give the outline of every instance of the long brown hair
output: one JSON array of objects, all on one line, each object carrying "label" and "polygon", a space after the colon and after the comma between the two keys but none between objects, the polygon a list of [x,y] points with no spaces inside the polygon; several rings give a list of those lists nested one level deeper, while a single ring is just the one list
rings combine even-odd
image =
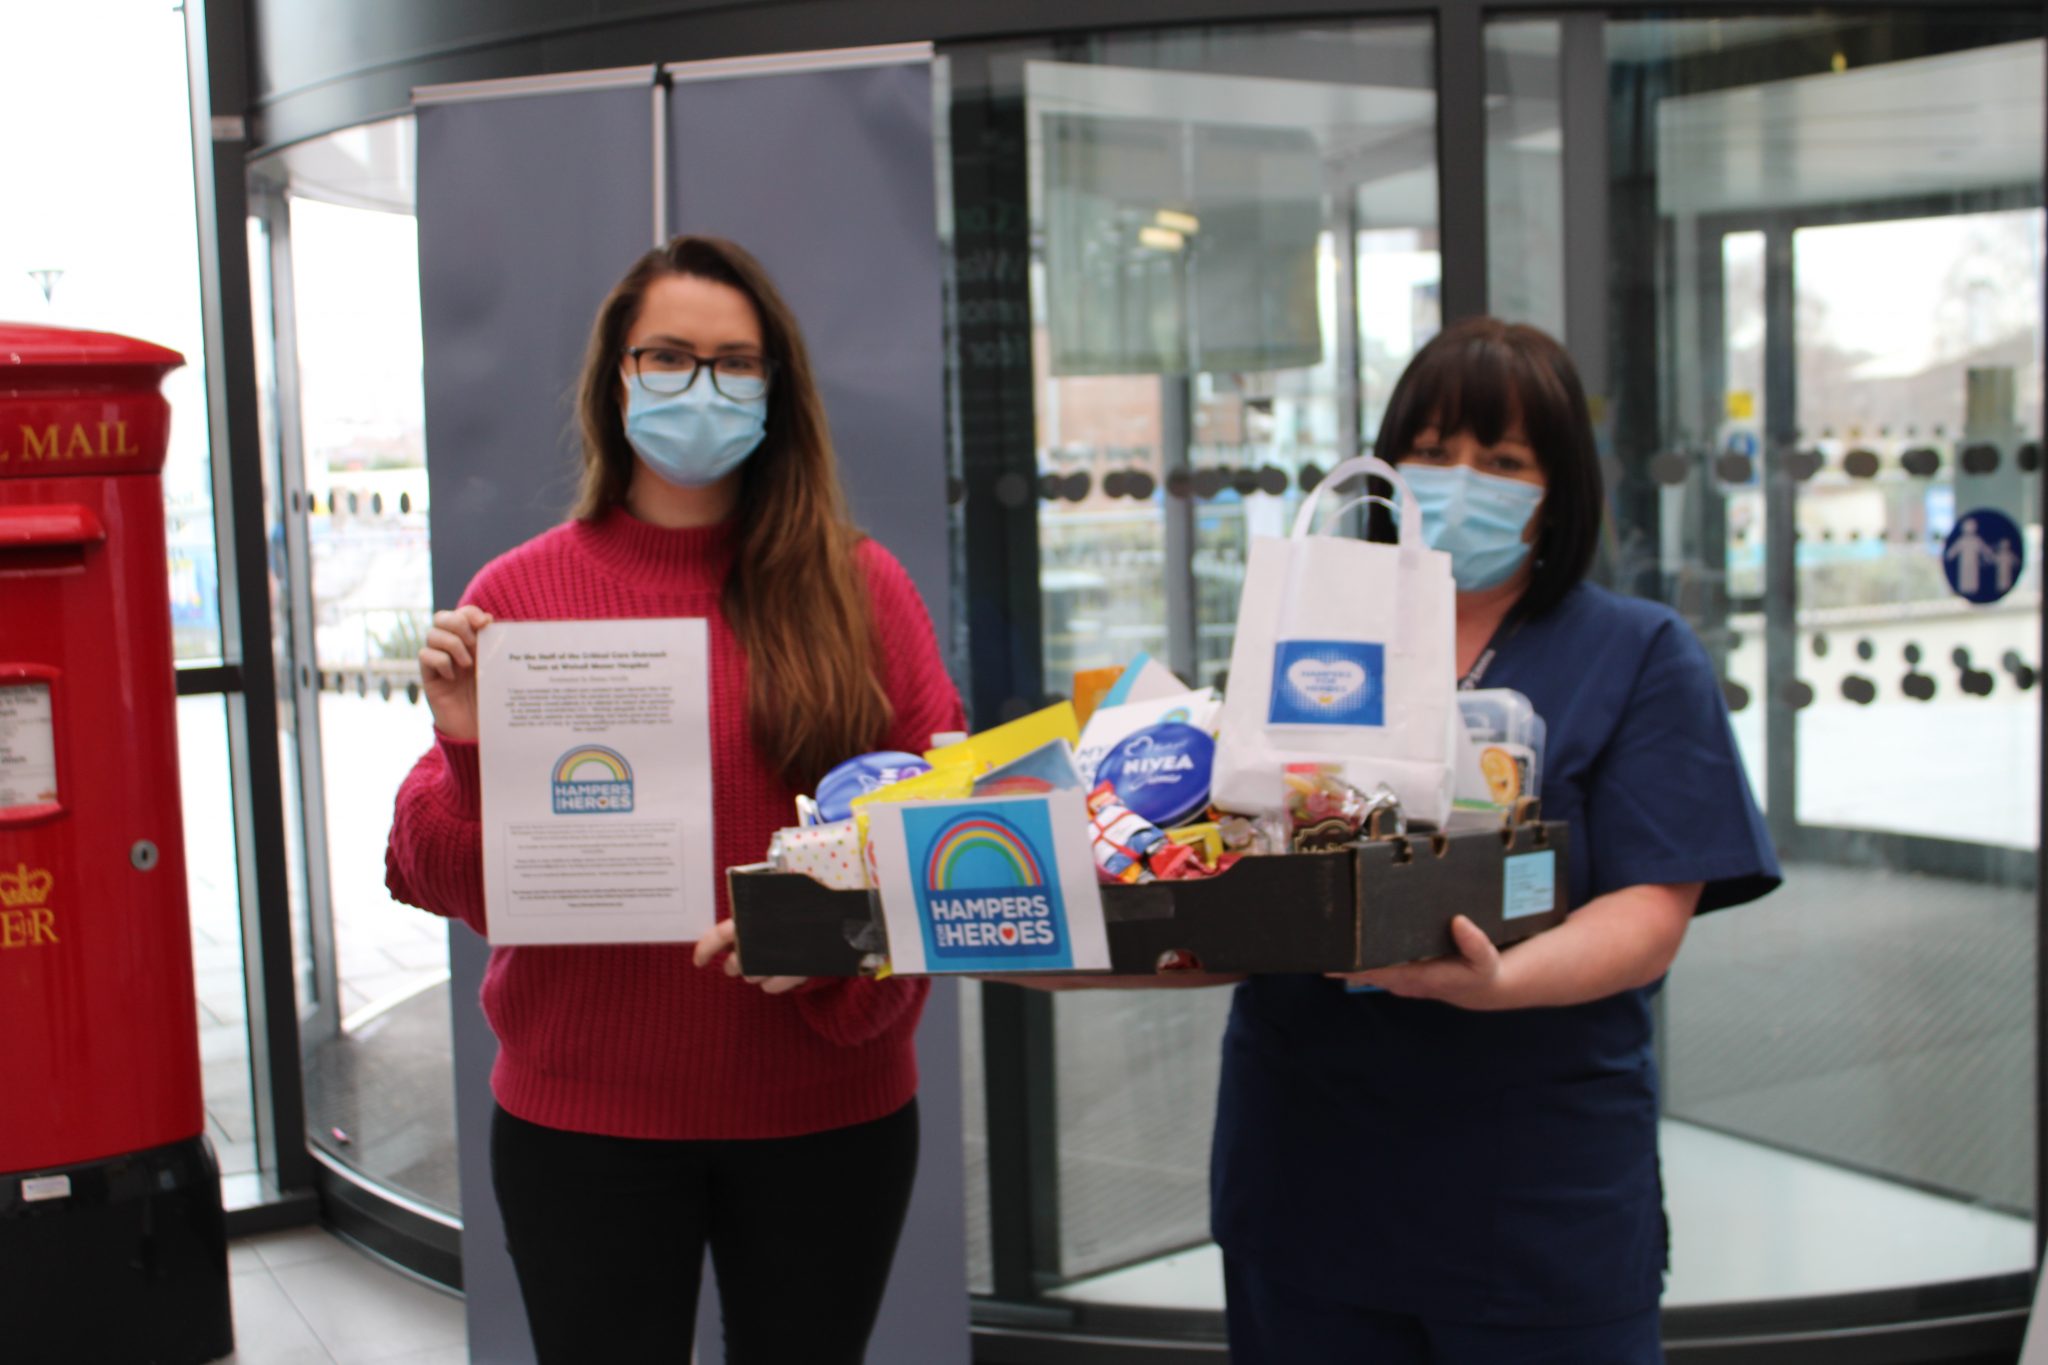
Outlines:
[{"label": "long brown hair", "polygon": [[831,766],[880,744],[893,710],[877,676],[873,625],[865,583],[854,556],[862,536],[850,521],[820,396],[796,319],[759,262],[735,243],[706,236],[681,236],[641,257],[607,296],[595,320],[579,380],[577,405],[583,452],[581,483],[572,517],[594,521],[625,501],[636,458],[625,436],[619,401],[625,342],[649,284],[666,275],[692,276],[736,288],[754,304],[772,374],[764,440],[741,467],[734,567],[724,586],[722,606],[749,660],[748,716],[758,746],[793,788],[808,791]]}]

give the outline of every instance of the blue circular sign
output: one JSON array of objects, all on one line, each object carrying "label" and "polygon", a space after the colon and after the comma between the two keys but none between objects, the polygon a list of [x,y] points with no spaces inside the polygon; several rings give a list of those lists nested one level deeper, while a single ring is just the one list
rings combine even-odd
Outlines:
[{"label": "blue circular sign", "polygon": [[1991,604],[2005,597],[2017,585],[2025,566],[2025,542],[2019,527],[2005,514],[1987,507],[1960,513],[1942,549],[1942,566],[1954,593],[1975,604]]},{"label": "blue circular sign", "polygon": [[1209,799],[1215,748],[1213,739],[1204,731],[1184,723],[1166,723],[1139,730],[1114,747],[1098,766],[1096,778],[1111,783],[1119,801],[1137,815],[1159,828],[1171,828],[1199,812]]}]

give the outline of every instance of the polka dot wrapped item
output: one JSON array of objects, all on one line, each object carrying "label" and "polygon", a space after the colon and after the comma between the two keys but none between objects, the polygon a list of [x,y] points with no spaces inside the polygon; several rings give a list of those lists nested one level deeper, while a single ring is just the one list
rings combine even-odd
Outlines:
[{"label": "polka dot wrapped item", "polygon": [[821,825],[780,830],[772,837],[768,852],[768,863],[778,872],[804,874],[833,890],[859,890],[868,887],[856,821],[849,819]]}]

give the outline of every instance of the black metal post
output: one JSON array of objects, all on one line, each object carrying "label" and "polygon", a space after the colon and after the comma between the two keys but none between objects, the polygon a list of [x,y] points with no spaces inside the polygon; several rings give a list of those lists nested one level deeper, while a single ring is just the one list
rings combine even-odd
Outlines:
[{"label": "black metal post", "polygon": [[313,1161],[307,1149],[290,918],[288,857],[276,702],[279,687],[272,629],[268,539],[246,225],[248,209],[244,159],[250,140],[247,118],[248,22],[245,0],[188,0],[185,6],[205,352],[225,663],[240,670],[244,691],[228,711],[241,898],[253,1105],[260,1165],[281,1192],[304,1190],[313,1184]]},{"label": "black metal post", "polygon": [[1764,697],[1767,768],[1767,823],[1781,856],[1796,857],[1797,708],[1787,691],[1796,677],[1798,633],[1797,509],[1799,445],[1796,316],[1792,223],[1780,218],[1765,228],[1765,342],[1764,397],[1766,413],[1763,474],[1765,490],[1765,672]]},{"label": "black metal post", "polygon": [[1488,272],[1484,18],[1479,0],[1443,0],[1437,14],[1436,51],[1439,151],[1441,310],[1445,323],[1486,313],[1488,306]]},{"label": "black metal post", "polygon": [[[985,49],[950,53],[955,289],[954,382],[964,496],[966,611],[971,670],[970,701],[977,724],[986,725],[1033,708],[1045,694],[1039,579],[1037,440],[1031,334],[1028,142],[1020,63]],[[996,1296],[1014,1302],[1033,1300],[1058,1266],[1058,1196],[1052,1000],[1042,993],[991,983],[981,987],[993,1279]]]},{"label": "black metal post", "polygon": [[[2048,1195],[2048,686],[2037,689],[2042,720],[2039,731],[2043,748],[2037,756],[2037,785],[2045,787],[2040,806],[2041,827],[2037,833],[2036,910],[2036,949],[2035,1064],[2036,1070],[2034,1222],[2037,1272],[2048,1248],[2048,1229],[2040,1215],[2044,1197]],[[2040,635],[2036,666],[2048,671],[2048,610],[2036,611]],[[2048,526],[2048,476],[2040,480],[2042,504],[2036,511],[2041,523]],[[2042,326],[2048,330],[2048,276],[2044,276],[2041,304]],[[2042,6],[2042,27],[2048,31],[2048,4]],[[2048,431],[2037,429],[2032,435],[2037,442],[2048,436]],[[2044,160],[2043,184],[2048,187],[2048,160]],[[2048,127],[2043,127],[2044,149],[2048,149]],[[2044,379],[2048,379],[2048,364],[2044,364]]]}]

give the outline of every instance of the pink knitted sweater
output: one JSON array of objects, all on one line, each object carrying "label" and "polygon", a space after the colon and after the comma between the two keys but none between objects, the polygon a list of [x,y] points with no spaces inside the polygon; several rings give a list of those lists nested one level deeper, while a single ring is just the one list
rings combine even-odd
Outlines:
[{"label": "pink knitted sweater", "polygon": [[[544,1126],[605,1135],[665,1139],[764,1138],[821,1131],[880,1118],[905,1104],[917,1088],[913,1035],[928,988],[921,980],[819,980],[779,997],[691,962],[691,945],[495,947],[482,986],[482,1005],[501,1046],[492,1078],[498,1103],[516,1116]],[[707,617],[710,631],[712,779],[720,919],[728,915],[722,869],[763,860],[771,833],[795,822],[794,795],[752,740],[746,713],[749,663],[719,605],[734,550],[730,526],[675,531],[656,528],[618,509],[597,524],[565,523],[497,558],[479,573],[463,598],[503,621]],[[478,746],[439,735],[400,788],[387,854],[387,884],[396,898],[484,931]],[[934,733],[963,728],[962,708],[940,658],[928,614],[907,573],[884,548],[867,541],[857,555],[870,595],[881,677],[896,713],[883,747],[921,753]]]}]

